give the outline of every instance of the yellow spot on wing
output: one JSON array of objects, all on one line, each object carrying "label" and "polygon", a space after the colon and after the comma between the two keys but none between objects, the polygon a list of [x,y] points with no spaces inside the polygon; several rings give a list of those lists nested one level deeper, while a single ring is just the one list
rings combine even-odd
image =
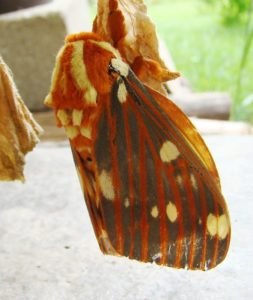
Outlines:
[{"label": "yellow spot on wing", "polygon": [[91,139],[91,131],[90,127],[81,127],[80,131],[82,136],[87,137],[85,138]]},{"label": "yellow spot on wing", "polygon": [[229,228],[230,228],[228,217],[224,214],[223,215],[219,217],[218,222],[218,235],[221,239],[225,239],[229,232]]},{"label": "yellow spot on wing", "polygon": [[111,176],[110,175],[106,170],[102,170],[101,174],[99,176],[99,180],[101,191],[105,198],[109,200],[114,201],[115,195],[115,193]]},{"label": "yellow spot on wing", "polygon": [[82,121],[83,116],[83,112],[82,110],[78,110],[74,109],[72,113],[72,118],[74,127],[75,126],[80,126]]},{"label": "yellow spot on wing", "polygon": [[219,235],[217,236],[221,239],[225,239],[227,236],[229,232],[230,226],[228,217],[224,214],[220,216],[217,217],[212,214],[209,214],[207,220],[207,228],[210,235],[212,236]]},{"label": "yellow spot on wing", "polygon": [[157,218],[159,214],[159,211],[157,206],[154,206],[151,211],[151,214],[153,218]]},{"label": "yellow spot on wing", "polygon": [[211,213],[208,215],[207,222],[207,229],[208,231],[211,236],[215,236],[217,233],[217,228],[218,224],[216,216]]},{"label": "yellow spot on wing", "polygon": [[130,205],[129,199],[127,197],[124,202],[125,207],[128,208]]},{"label": "yellow spot on wing", "polygon": [[67,112],[64,110],[59,109],[57,112],[57,116],[62,125],[65,126],[69,124],[71,120]]},{"label": "yellow spot on wing", "polygon": [[170,201],[166,208],[166,211],[168,219],[173,223],[174,222],[175,222],[178,216],[178,214],[176,206],[171,202]]},{"label": "yellow spot on wing", "polygon": [[122,103],[126,102],[127,98],[127,90],[125,85],[123,82],[119,84],[118,93],[117,92],[118,96],[119,102]]},{"label": "yellow spot on wing", "polygon": [[176,182],[180,185],[184,184],[183,183],[183,179],[181,175],[178,175],[176,178]]},{"label": "yellow spot on wing", "polygon": [[79,132],[77,128],[73,126],[66,126],[65,128],[67,137],[70,139],[73,139],[78,136]]},{"label": "yellow spot on wing", "polygon": [[197,182],[195,177],[194,174],[191,174],[190,177],[191,183],[194,189],[198,189]]},{"label": "yellow spot on wing", "polygon": [[160,156],[163,162],[168,162],[168,163],[176,159],[177,159],[180,154],[177,147],[171,142],[170,141],[166,141],[162,146],[160,150]]}]

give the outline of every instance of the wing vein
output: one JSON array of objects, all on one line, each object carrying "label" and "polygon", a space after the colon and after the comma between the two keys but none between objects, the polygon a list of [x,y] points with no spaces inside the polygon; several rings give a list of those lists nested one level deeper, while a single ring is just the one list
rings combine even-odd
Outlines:
[{"label": "wing vein", "polygon": [[111,152],[112,170],[112,176],[113,184],[115,192],[115,200],[114,209],[116,232],[116,249],[118,253],[122,255],[123,254],[124,244],[124,239],[122,227],[122,211],[120,197],[119,198],[120,182],[118,164],[117,154],[117,150],[114,143],[114,140],[116,136],[116,121],[115,117],[112,116],[110,109],[109,101],[108,100],[107,109],[107,114],[108,122],[110,130],[110,148]]},{"label": "wing vein", "polygon": [[129,194],[130,214],[130,244],[129,257],[133,259],[134,247],[134,227],[135,229],[134,222],[134,196],[133,175],[133,170],[132,149],[132,144],[130,136],[130,131],[129,124],[127,120],[127,110],[126,106],[123,105],[123,115],[125,131],[126,143],[126,148],[128,164],[128,168],[129,188]]}]

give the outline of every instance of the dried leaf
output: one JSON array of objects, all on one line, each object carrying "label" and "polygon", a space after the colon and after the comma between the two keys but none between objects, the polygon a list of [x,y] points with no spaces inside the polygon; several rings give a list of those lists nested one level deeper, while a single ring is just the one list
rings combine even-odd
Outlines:
[{"label": "dried leaf", "polygon": [[24,157],[26,153],[32,150],[39,141],[39,136],[42,132],[41,127],[36,122],[22,100],[16,88],[8,68],[0,56],[0,180],[10,181],[11,180],[19,180],[24,181],[23,169],[25,162]]},{"label": "dried leaf", "polygon": [[154,24],[147,15],[147,10],[146,6],[142,0],[98,0],[98,6],[97,15],[93,24],[93,32],[97,33],[104,39],[110,43],[119,50],[124,59],[128,62],[138,77],[145,83],[151,87],[165,94],[166,93],[161,83],[177,78],[181,74],[168,70],[159,55],[158,45],[158,41]]}]

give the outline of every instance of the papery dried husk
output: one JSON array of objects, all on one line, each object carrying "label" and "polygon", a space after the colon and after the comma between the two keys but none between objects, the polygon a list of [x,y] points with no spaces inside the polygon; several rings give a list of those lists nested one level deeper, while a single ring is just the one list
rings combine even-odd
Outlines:
[{"label": "papery dried husk", "polygon": [[12,78],[11,73],[1,57],[0,58],[0,180],[5,181],[19,180],[24,181],[24,176],[23,172],[25,163],[25,156],[27,152],[32,151],[35,146],[39,141],[39,136],[42,132],[42,129],[33,118],[27,107],[26,107],[19,94]]},{"label": "papery dried husk", "polygon": [[119,50],[122,56],[128,63],[139,78],[146,84],[164,94],[167,94],[162,84],[165,82],[177,78],[180,74],[167,69],[159,54],[159,46],[155,26],[147,15],[147,8],[143,1],[144,0],[98,0],[98,4],[97,15],[93,24],[93,31],[101,36],[105,41],[110,42],[113,46]]}]

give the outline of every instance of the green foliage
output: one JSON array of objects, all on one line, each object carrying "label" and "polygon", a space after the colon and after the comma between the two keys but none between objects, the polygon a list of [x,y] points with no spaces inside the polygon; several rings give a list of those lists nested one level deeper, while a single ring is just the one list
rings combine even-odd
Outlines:
[{"label": "green foliage", "polygon": [[[253,23],[252,25],[253,18],[253,14],[250,7],[249,9],[248,18],[246,27],[245,40],[239,69],[238,76],[234,107],[232,112],[232,116],[237,117],[241,119],[245,119],[253,122],[253,80],[252,83],[251,90],[251,94],[244,99],[241,97],[242,91],[242,83],[245,77],[250,75],[245,72],[246,67],[249,63],[249,59],[251,52],[253,41]],[[253,0],[250,1],[253,7]]]},{"label": "green foliage", "polygon": [[209,4],[213,5],[220,15],[221,21],[225,26],[235,25],[239,23],[243,23],[247,22],[247,17],[249,9],[251,4],[251,0],[203,0]]},{"label": "green foliage", "polygon": [[[157,27],[159,34],[163,37],[179,71],[189,80],[191,85],[195,91],[226,91],[232,96],[233,102],[233,111],[232,118],[238,120],[243,119],[252,120],[253,102],[249,96],[253,93],[253,48],[248,39],[247,46],[245,40],[245,26],[220,26],[216,19],[217,12],[208,5],[203,5],[203,0],[180,0],[176,1],[160,1],[149,6],[148,9],[150,15]],[[239,74],[241,65],[245,66],[240,76]],[[238,94],[238,78],[240,78],[239,97]],[[244,59],[242,64],[242,52],[244,52]]]}]

